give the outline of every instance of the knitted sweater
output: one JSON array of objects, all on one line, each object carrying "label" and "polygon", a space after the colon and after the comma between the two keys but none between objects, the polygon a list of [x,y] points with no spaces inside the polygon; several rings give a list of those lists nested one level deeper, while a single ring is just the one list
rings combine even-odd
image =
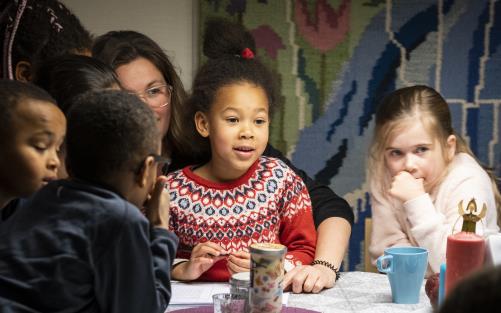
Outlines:
[{"label": "knitted sweater", "polygon": [[458,203],[462,200],[464,209],[469,201],[474,197],[480,209],[485,202],[487,209],[487,214],[476,227],[477,233],[487,235],[498,232],[496,204],[490,178],[480,165],[469,155],[464,153],[458,153],[448,168],[448,172],[441,184],[434,189],[431,194],[425,194],[402,204],[393,199],[387,199],[372,191],[371,195],[372,207],[372,236],[369,250],[373,263],[377,257],[384,253],[384,249],[394,246],[420,246],[428,249],[429,253],[428,258],[429,267],[428,274],[439,272],[441,263],[445,263],[447,236],[452,234],[454,225],[457,232],[461,229],[462,221],[458,212]]},{"label": "knitted sweater", "polygon": [[[206,180],[195,174],[189,166],[168,175],[168,182],[171,204],[170,229],[177,234],[180,240],[180,246],[176,255],[180,258],[189,258],[192,249],[196,244],[210,241],[218,244],[229,252],[246,251],[252,243],[265,242],[281,243],[287,246],[286,262],[293,265],[308,264],[313,260],[315,249],[316,234],[311,211],[311,202],[303,181],[288,167],[281,160],[261,156],[244,175],[234,181],[226,183],[217,183]],[[200,277],[200,280],[211,281],[228,281],[229,275],[225,259],[218,262]]]}]

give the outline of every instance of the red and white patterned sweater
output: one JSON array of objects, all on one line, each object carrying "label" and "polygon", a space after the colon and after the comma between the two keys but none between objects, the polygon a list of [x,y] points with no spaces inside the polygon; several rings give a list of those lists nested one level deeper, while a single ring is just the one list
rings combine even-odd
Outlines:
[{"label": "red and white patterned sweater", "polygon": [[[263,242],[281,243],[287,247],[286,261],[295,265],[311,263],[315,254],[316,233],[312,216],[311,203],[307,189],[302,180],[284,163],[278,159],[261,156],[241,178],[229,183],[217,183],[206,180],[194,173],[189,166],[168,175],[168,187],[170,191],[170,228],[180,239],[177,258],[189,258],[191,249],[197,244],[208,241],[217,243],[229,252],[246,251],[252,243]],[[225,259],[218,262],[200,277],[199,280],[212,281],[228,281],[230,276]]]}]

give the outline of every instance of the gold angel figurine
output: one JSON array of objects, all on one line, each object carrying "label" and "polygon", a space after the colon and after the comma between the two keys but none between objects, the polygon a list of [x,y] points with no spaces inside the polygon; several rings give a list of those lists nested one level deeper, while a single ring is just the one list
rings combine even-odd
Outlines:
[{"label": "gold angel figurine", "polygon": [[477,215],[477,205],[473,197],[468,203],[466,209],[467,210],[463,209],[463,200],[460,201],[458,205],[458,211],[459,215],[463,217],[462,231],[475,233],[476,229],[476,222],[482,219],[486,215],[487,207],[485,203],[483,205],[481,210]]}]

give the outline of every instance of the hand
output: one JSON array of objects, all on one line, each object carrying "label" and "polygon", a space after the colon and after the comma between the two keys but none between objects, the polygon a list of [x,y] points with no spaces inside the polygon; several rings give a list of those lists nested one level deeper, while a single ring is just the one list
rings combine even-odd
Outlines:
[{"label": "hand", "polygon": [[183,280],[193,280],[198,278],[218,261],[225,258],[227,253],[222,247],[215,243],[211,242],[204,242],[196,245],[191,252],[190,260],[174,267],[172,274],[174,279]]},{"label": "hand", "polygon": [[168,229],[169,225],[169,216],[170,202],[169,191],[165,187],[167,178],[164,176],[158,176],[153,190],[144,204],[145,214],[151,225]]},{"label": "hand", "polygon": [[284,290],[291,290],[295,293],[307,292],[308,293],[317,293],[326,288],[331,288],[334,286],[336,279],[335,273],[330,269],[320,264],[314,265],[301,265],[297,266],[293,269],[285,274],[284,281]]},{"label": "hand", "polygon": [[396,175],[393,178],[389,192],[393,196],[403,202],[409,201],[422,195],[426,193],[424,187],[424,183],[422,178],[414,178],[409,172],[405,171],[401,171]]},{"label": "hand", "polygon": [[242,272],[249,272],[250,270],[251,264],[250,257],[250,253],[243,251],[238,251],[240,252],[231,253],[228,258],[228,269],[231,275],[235,273]]}]

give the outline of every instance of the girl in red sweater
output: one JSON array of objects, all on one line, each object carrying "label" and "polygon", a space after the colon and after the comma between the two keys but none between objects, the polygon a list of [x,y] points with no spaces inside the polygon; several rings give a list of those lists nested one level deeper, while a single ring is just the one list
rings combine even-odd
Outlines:
[{"label": "girl in red sweater", "polygon": [[[196,133],[200,142],[194,142],[194,154],[201,160],[200,164],[188,166],[169,175],[167,187],[170,191],[171,203],[170,227],[179,237],[178,257],[180,261],[172,270],[173,279],[187,280],[227,281],[232,273],[250,271],[249,245],[259,242],[272,242],[284,244],[288,249],[285,265],[287,271],[298,265],[311,263],[314,257],[316,236],[311,210],[311,201],[303,181],[284,163],[278,159],[261,156],[268,142],[270,114],[276,103],[271,75],[263,64],[255,58],[255,45],[251,35],[241,26],[221,20],[213,20],[207,24],[204,40],[204,53],[209,59],[200,69],[194,81],[192,94],[188,102],[192,131]],[[211,156],[209,160],[202,158],[207,155]]]}]

